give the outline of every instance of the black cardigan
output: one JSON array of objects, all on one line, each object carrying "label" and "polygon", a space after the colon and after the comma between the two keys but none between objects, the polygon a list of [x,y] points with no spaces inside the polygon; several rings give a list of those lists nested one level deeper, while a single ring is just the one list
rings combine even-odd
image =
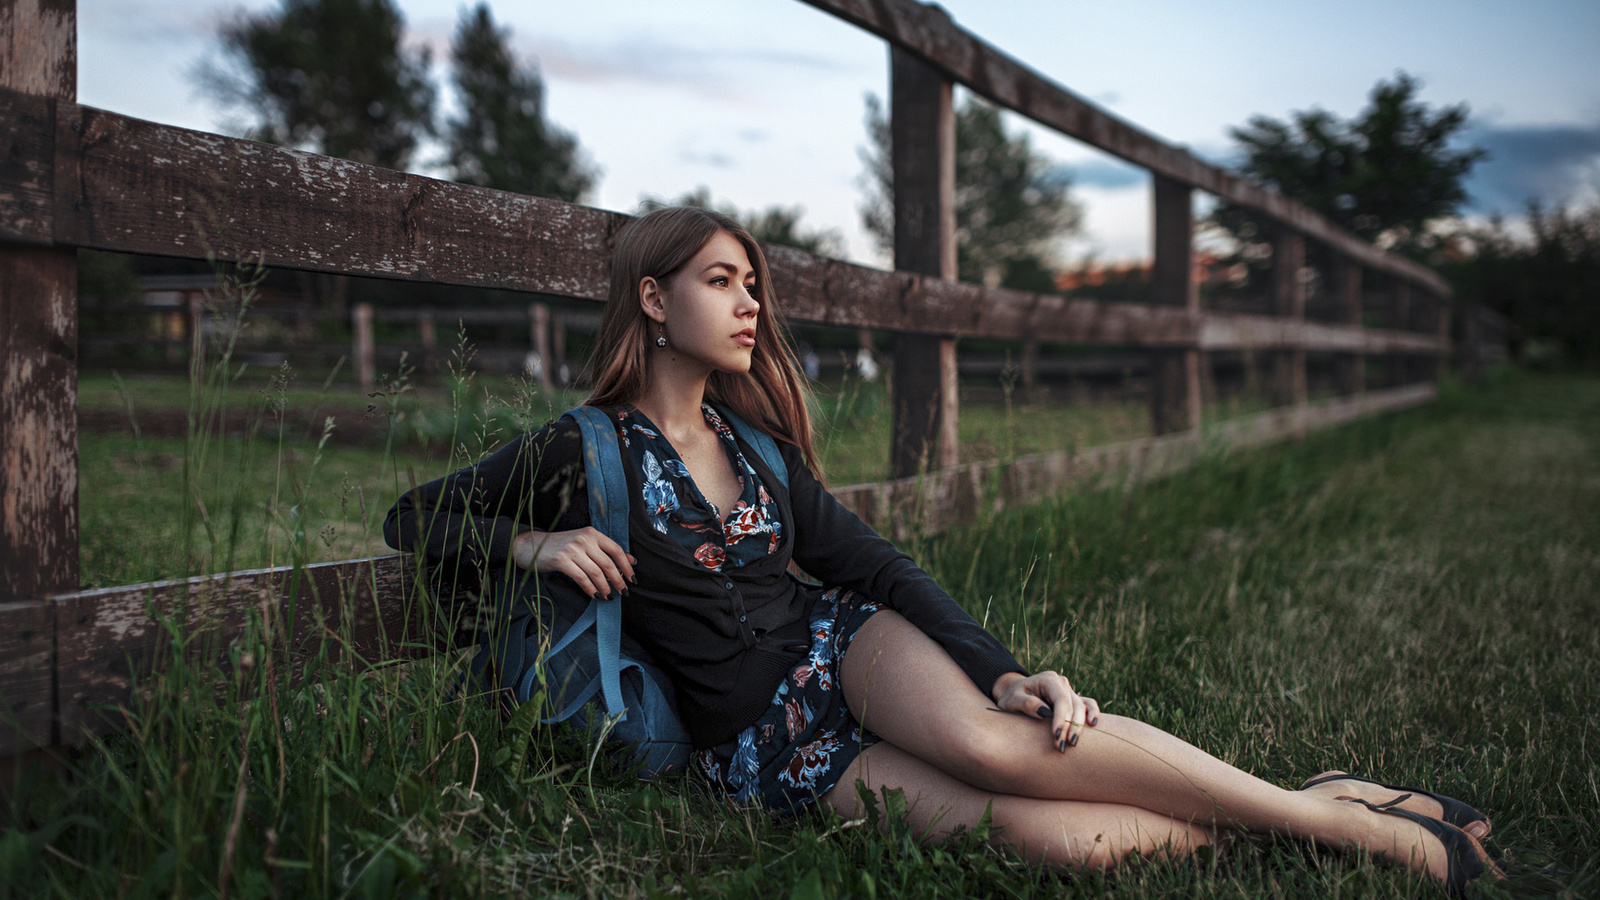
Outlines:
[{"label": "black cardigan", "polygon": [[[624,628],[673,676],[685,722],[697,747],[713,746],[737,734],[767,706],[784,675],[804,657],[809,645],[809,604],[817,593],[787,572],[791,560],[826,584],[853,589],[898,612],[941,645],[986,696],[1002,673],[1023,670],[1012,655],[909,558],[874,532],[823,488],[792,444],[779,444],[790,477],[788,490],[743,441],[740,448],[778,504],[783,531],[777,551],[733,571],[717,573],[700,566],[668,537],[655,532],[639,502],[630,509],[630,550],[639,563],[624,607]],[[529,530],[564,531],[590,525],[579,428],[568,419],[519,437],[479,463],[420,486],[401,497],[386,517],[384,535],[391,547],[424,553],[443,583],[470,586],[511,566],[510,546],[518,533]],[[640,476],[628,453],[622,454],[631,498],[640,497]]]}]

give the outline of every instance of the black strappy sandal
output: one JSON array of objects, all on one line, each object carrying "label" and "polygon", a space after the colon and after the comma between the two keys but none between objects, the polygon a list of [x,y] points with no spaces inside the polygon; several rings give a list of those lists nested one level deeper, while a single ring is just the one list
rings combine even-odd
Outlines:
[{"label": "black strappy sandal", "polygon": [[1326,782],[1338,780],[1352,780],[1375,785],[1390,790],[1428,797],[1438,802],[1443,810],[1441,820],[1463,830],[1470,824],[1481,821],[1485,827],[1484,838],[1492,829],[1492,824],[1486,815],[1472,806],[1450,797],[1415,788],[1389,785],[1367,778],[1342,772],[1330,772],[1310,778],[1300,786],[1299,790],[1304,790]]},{"label": "black strappy sandal", "polygon": [[1408,798],[1410,793],[1383,804],[1373,804],[1363,800],[1353,800],[1375,812],[1396,816],[1413,821],[1428,831],[1440,841],[1447,855],[1447,874],[1442,885],[1452,896],[1464,896],[1467,885],[1488,873],[1496,880],[1504,879],[1504,875],[1485,854],[1480,854],[1481,847],[1467,834],[1455,826],[1393,805]]}]

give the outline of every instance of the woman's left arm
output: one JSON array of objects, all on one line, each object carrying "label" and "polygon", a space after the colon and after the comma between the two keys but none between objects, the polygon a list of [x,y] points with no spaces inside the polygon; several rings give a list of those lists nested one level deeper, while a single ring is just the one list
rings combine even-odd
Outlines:
[{"label": "woman's left arm", "polygon": [[979,689],[998,701],[995,690],[1004,674],[1021,675],[1026,672],[1013,655],[911,559],[845,508],[818,482],[792,445],[780,444],[790,477],[789,493],[795,526],[794,559],[805,571],[829,584],[854,589],[896,611],[942,646]]}]

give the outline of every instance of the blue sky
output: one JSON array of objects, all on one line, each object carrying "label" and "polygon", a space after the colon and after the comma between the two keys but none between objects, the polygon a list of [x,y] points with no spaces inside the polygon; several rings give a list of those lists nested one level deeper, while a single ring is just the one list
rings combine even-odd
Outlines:
[{"label": "blue sky", "polygon": [[[1258,113],[1279,117],[1317,105],[1347,117],[1360,110],[1372,85],[1402,69],[1423,80],[1422,99],[1435,106],[1466,102],[1473,112],[1467,137],[1493,154],[1469,182],[1474,215],[1519,211],[1525,201],[1593,203],[1600,197],[1600,7],[1591,0],[1345,2],[1341,4],[1249,1],[1084,3],[1039,0],[943,0],[956,21],[1050,78],[1165,139],[1225,162],[1231,147],[1226,130]],[[840,230],[854,259],[882,263],[858,226],[864,94],[886,92],[887,56],[883,42],[796,0],[590,0],[502,2],[490,4],[522,58],[538,64],[546,80],[549,117],[575,133],[601,174],[593,205],[630,212],[644,194],[671,198],[704,184],[716,199],[747,209],[774,204],[805,207],[805,224]],[[266,8],[276,0],[79,0],[80,103],[187,127],[226,131],[228,116],[197,93],[193,71],[216,50],[215,26],[240,10]],[[1015,117],[1010,121],[1074,174],[1074,195],[1086,206],[1086,232],[1061,247],[1062,260],[1138,258],[1148,253],[1148,180],[1143,172]],[[411,39],[442,61],[462,6],[457,0],[398,0]],[[430,171],[426,151],[412,167]]]}]

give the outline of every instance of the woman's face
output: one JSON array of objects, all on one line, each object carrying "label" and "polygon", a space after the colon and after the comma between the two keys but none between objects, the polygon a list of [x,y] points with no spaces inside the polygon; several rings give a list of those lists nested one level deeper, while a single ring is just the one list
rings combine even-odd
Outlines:
[{"label": "woman's face", "polygon": [[657,350],[659,363],[700,365],[712,371],[739,373],[750,371],[760,305],[755,273],[743,245],[727,231],[718,231],[689,262],[663,284],[650,277],[641,281],[640,294],[644,313],[664,329],[668,346]]}]

